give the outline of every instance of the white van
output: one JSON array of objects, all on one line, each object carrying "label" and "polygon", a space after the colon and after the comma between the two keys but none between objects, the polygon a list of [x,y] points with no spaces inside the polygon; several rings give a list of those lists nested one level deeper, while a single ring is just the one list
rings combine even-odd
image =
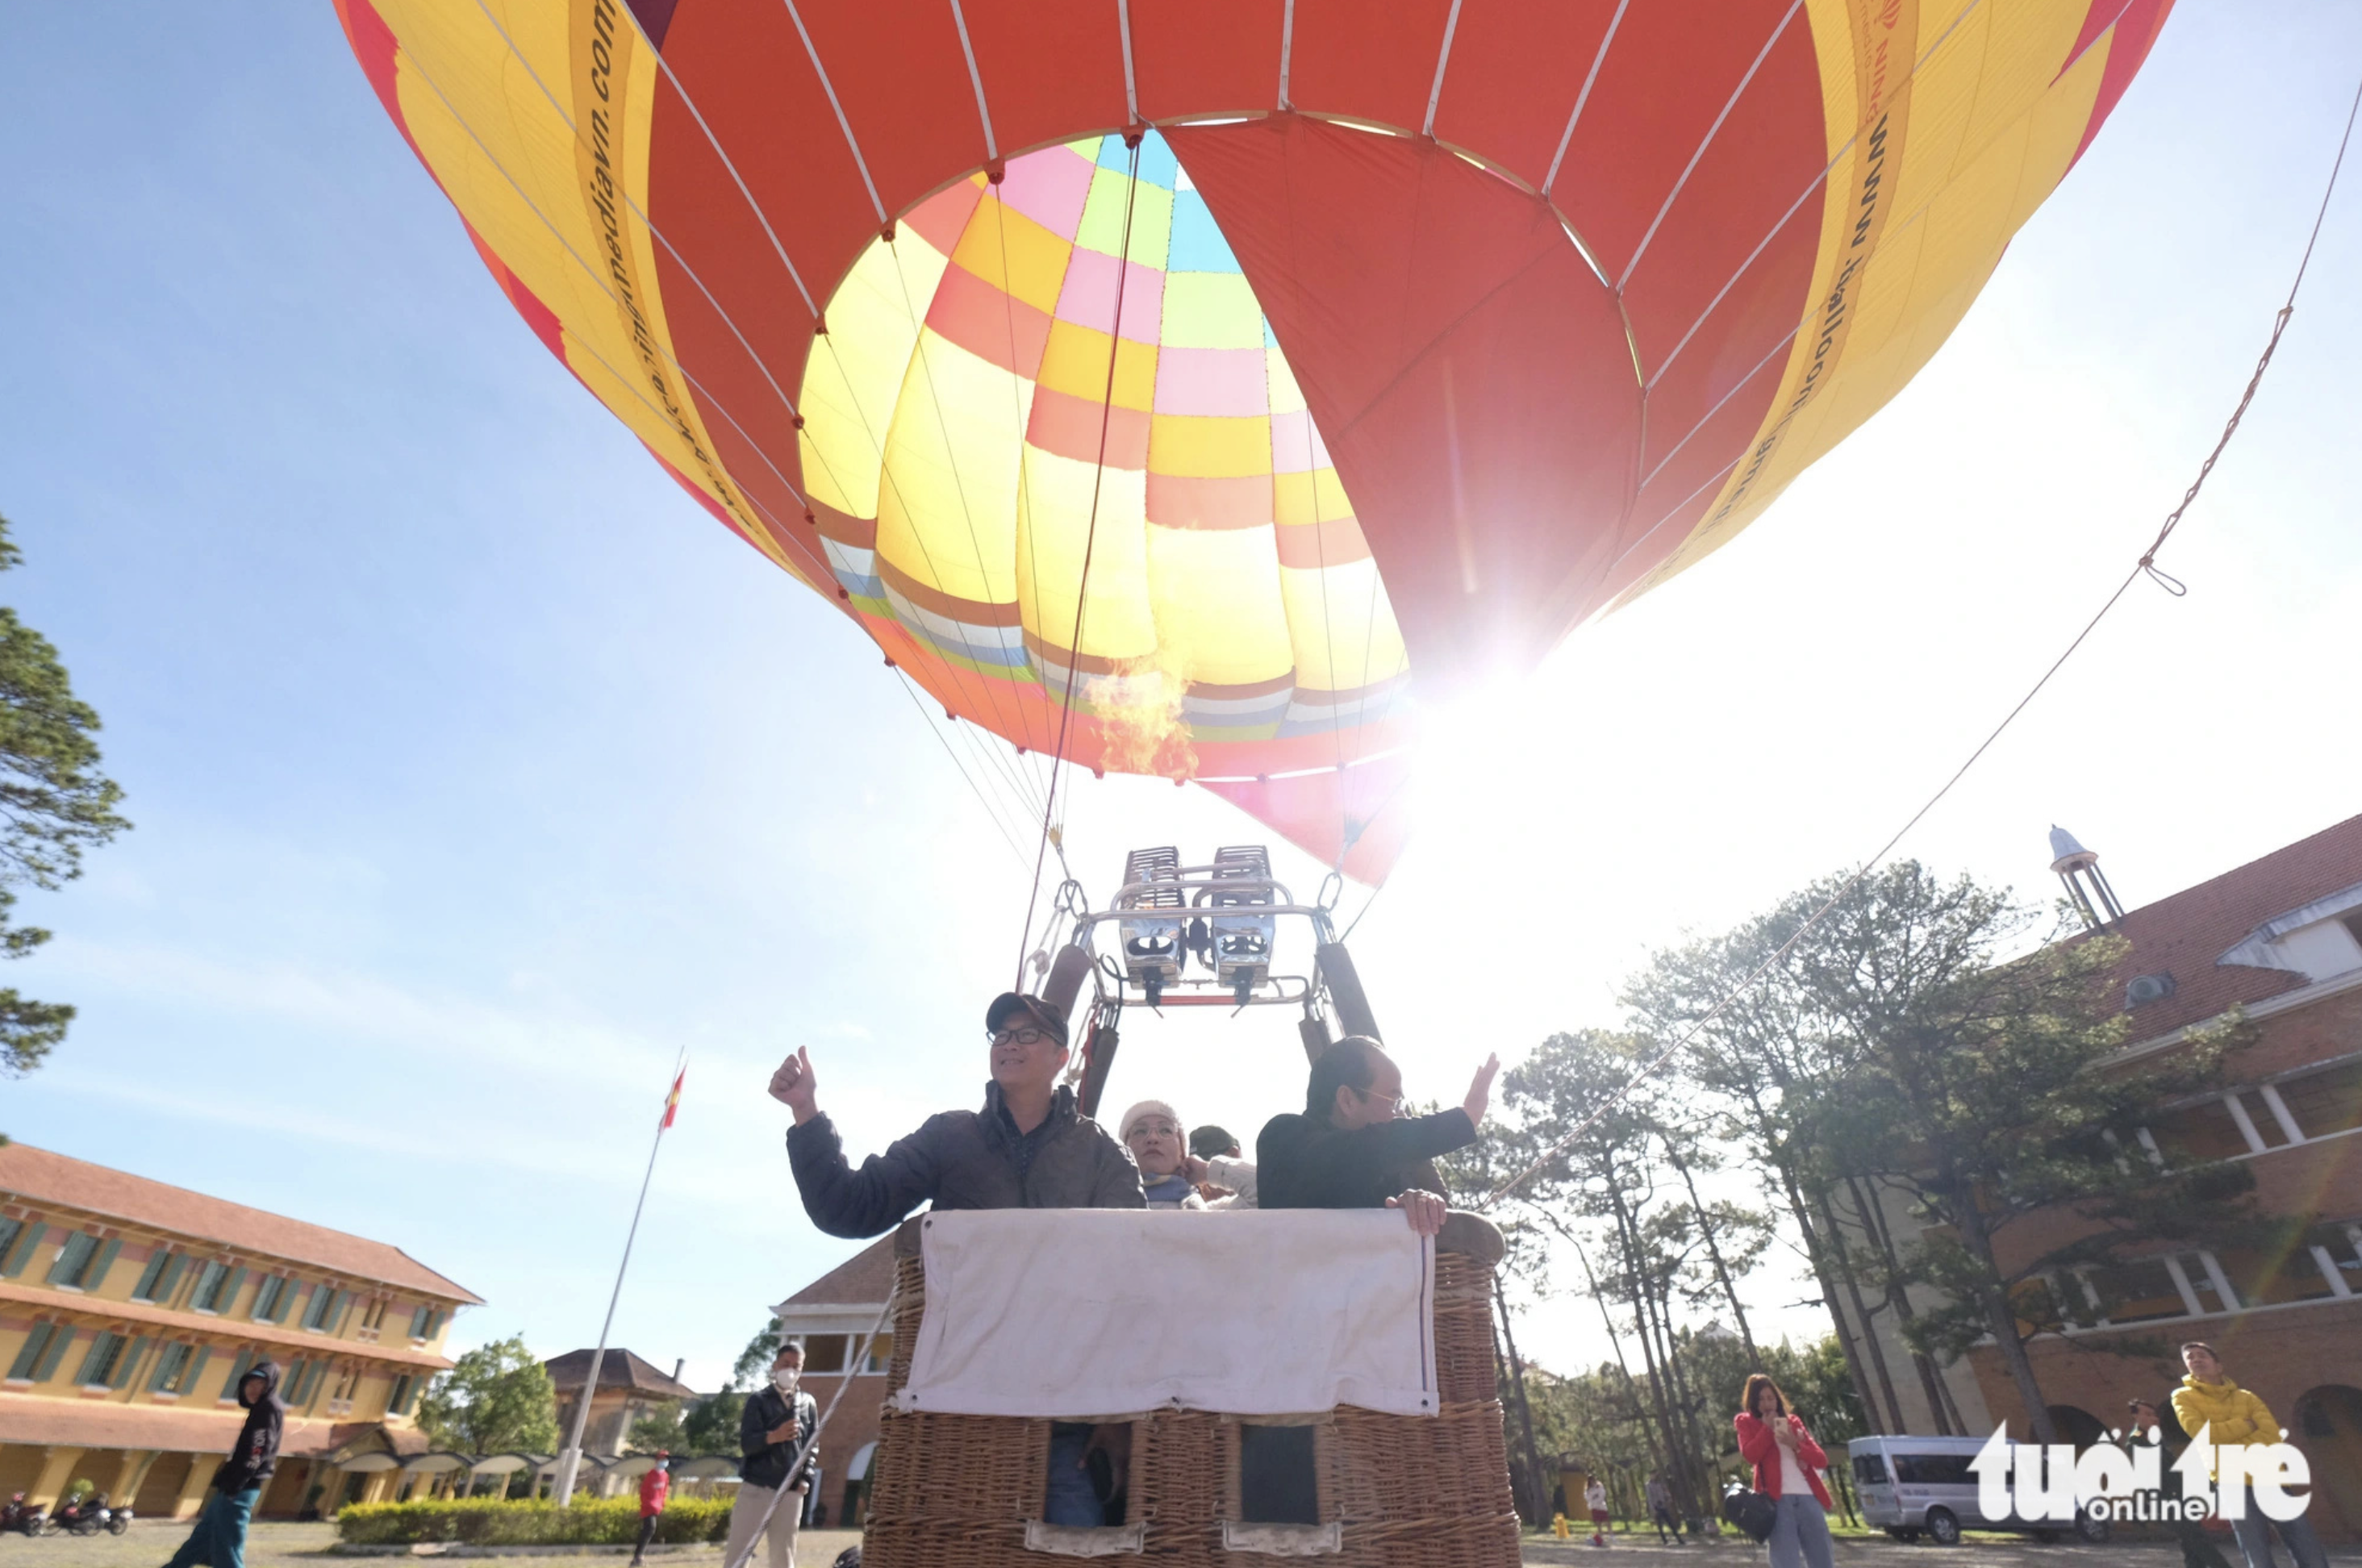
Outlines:
[{"label": "white van", "polygon": [[[2046,1542],[2064,1538],[2069,1528],[2049,1522],[2027,1524],[2011,1513],[2000,1518],[1988,1518],[1980,1509],[1978,1479],[1969,1467],[1988,1439],[1886,1434],[1852,1439],[1847,1448],[1864,1522],[1903,1541],[1916,1541],[1923,1533],[1940,1545],[1957,1544],[1965,1529],[2026,1532]],[[2079,1538],[2097,1544],[2109,1539],[2109,1524],[2084,1514],[2071,1529]]]}]

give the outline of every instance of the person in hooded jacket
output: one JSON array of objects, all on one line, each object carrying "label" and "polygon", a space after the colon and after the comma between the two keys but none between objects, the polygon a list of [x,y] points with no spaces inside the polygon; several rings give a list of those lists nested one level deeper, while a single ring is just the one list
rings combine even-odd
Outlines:
[{"label": "person in hooded jacket", "polygon": [[[794,1116],[787,1139],[790,1168],[807,1213],[822,1232],[852,1240],[884,1234],[926,1202],[937,1209],[1146,1208],[1140,1171],[1129,1151],[1097,1122],[1079,1114],[1073,1089],[1057,1083],[1069,1057],[1065,1015],[1042,999],[1011,991],[995,998],[986,1015],[990,1077],[981,1111],[943,1111],[854,1170],[833,1122],[815,1104],[816,1080],[808,1050],[800,1049],[779,1066],[768,1089]],[[1107,1508],[1089,1474],[1093,1454],[1105,1452],[1109,1474],[1124,1475],[1131,1430],[1127,1423],[1052,1423],[1043,1521],[1063,1526],[1102,1525]]]},{"label": "person in hooded jacket", "polygon": [[797,1453],[811,1441],[819,1423],[816,1401],[799,1387],[805,1351],[801,1342],[788,1339],[774,1355],[770,1384],[748,1397],[741,1412],[741,1483],[732,1510],[723,1568],[743,1568],[751,1556],[758,1531],[767,1538],[769,1568],[793,1568],[795,1541],[803,1499],[810,1488],[814,1454],[807,1453],[800,1467],[794,1464]]},{"label": "person in hooded jacket", "polygon": [[[2169,1399],[2180,1426],[2195,1441],[2202,1431],[2212,1446],[2273,1444],[2282,1440],[2282,1430],[2264,1400],[2229,1377],[2213,1348],[2203,1342],[2187,1342],[2180,1349],[2188,1374]],[[2248,1568],[2277,1568],[2270,1538],[2275,1531],[2299,1568],[2327,1568],[2327,1560],[2315,1532],[2301,1513],[2288,1520],[2268,1519],[2258,1507],[2252,1486],[2246,1486],[2244,1516],[2228,1520]]]},{"label": "person in hooded jacket", "polygon": [[264,1485],[274,1473],[284,1425],[284,1408],[276,1392],[281,1371],[275,1363],[266,1357],[256,1362],[237,1381],[237,1400],[248,1412],[232,1451],[212,1477],[213,1494],[183,1544],[164,1568],[193,1568],[199,1563],[212,1568],[242,1568],[247,1529]]}]

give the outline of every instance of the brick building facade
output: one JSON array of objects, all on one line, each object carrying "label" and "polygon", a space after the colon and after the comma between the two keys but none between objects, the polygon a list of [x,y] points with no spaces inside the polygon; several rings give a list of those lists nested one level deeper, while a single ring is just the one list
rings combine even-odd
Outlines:
[{"label": "brick building facade", "polygon": [[[2122,1423],[2127,1397],[2163,1399],[2180,1374],[2173,1355],[2108,1353],[2112,1342],[2206,1340],[2219,1349],[2230,1375],[2260,1396],[2308,1455],[2315,1480],[2314,1518],[2326,1539],[2362,1540],[2362,817],[2356,817],[2210,880],[2110,920],[2107,929],[2131,944],[2127,956],[2109,978],[2105,1005],[2125,1010],[2134,1026],[2118,1065],[2154,1059],[2237,1007],[2255,1027],[2255,1043],[2228,1062],[2222,1089],[2166,1109],[2137,1133],[2141,1156],[2165,1165],[2222,1159],[2251,1165],[2256,1209],[2271,1222],[2244,1245],[2169,1252],[2049,1282],[2081,1320],[2027,1348],[2060,1436],[2086,1441]],[[1937,1431],[1949,1422],[1980,1434],[2000,1420],[2025,1437],[2025,1412],[1996,1348],[1982,1344],[1942,1374],[1950,1412],[1933,1413],[1919,1388],[1900,1389],[1903,1424],[1914,1431]],[[2004,1269],[2049,1252],[2074,1221],[2063,1213],[2020,1220],[2001,1234]],[[1871,1323],[1890,1363],[1905,1367],[1909,1357],[1886,1314]],[[1920,1225],[1894,1200],[1882,1209],[1901,1241]]]}]

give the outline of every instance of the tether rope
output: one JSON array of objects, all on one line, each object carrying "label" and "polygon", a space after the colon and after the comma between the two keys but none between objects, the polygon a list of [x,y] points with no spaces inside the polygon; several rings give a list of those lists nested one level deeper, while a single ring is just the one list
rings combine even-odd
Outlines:
[{"label": "tether rope", "polygon": [[1740,998],[1749,993],[1937,807],[2038,695],[2141,577],[2147,574],[2179,598],[2187,588],[2156,568],[2155,558],[2178,526],[2240,425],[2281,340],[2326,215],[2362,104],[2362,81],[2358,83],[2318,210],[2285,302],[2277,313],[2269,337],[2235,410],[2180,502],[2130,570],[2059,656],[1940,788],[1776,950],[1679,1036],[1643,1063],[1617,1090],[1538,1157],[1499,1185],[1476,1206],[1479,1212],[1490,1209],[1563,1154],[1587,1131],[1627,1102],[1635,1090]]}]

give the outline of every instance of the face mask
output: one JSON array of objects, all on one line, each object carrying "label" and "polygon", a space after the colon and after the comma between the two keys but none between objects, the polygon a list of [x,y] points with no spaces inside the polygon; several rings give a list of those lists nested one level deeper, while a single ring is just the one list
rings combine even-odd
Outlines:
[{"label": "face mask", "polygon": [[774,1371],[773,1379],[775,1387],[783,1394],[791,1393],[796,1389],[800,1377],[800,1372],[796,1370],[778,1369]]}]

